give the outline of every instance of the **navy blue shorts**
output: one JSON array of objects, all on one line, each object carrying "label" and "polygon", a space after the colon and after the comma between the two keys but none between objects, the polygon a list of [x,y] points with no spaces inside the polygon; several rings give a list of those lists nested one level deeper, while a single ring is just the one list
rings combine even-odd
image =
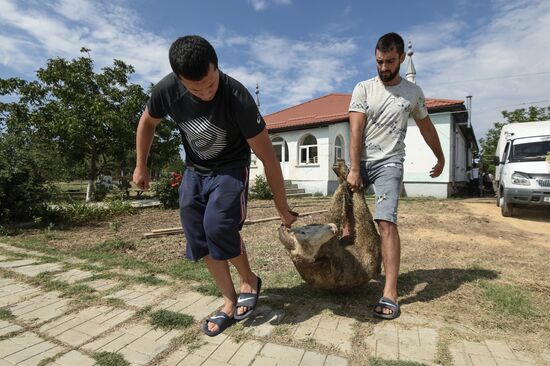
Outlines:
[{"label": "navy blue shorts", "polygon": [[227,260],[238,256],[244,253],[245,248],[240,235],[240,230],[245,220],[247,207],[248,183],[248,167],[225,169],[212,176],[202,176],[189,169],[185,170],[183,181],[180,187],[180,217],[187,243],[186,248],[186,258],[196,261],[207,255],[216,260]]}]

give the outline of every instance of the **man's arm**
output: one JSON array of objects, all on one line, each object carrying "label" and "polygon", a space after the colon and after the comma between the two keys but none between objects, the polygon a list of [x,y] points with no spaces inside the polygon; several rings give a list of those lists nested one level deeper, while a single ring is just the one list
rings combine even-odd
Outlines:
[{"label": "man's arm", "polygon": [[366,124],[366,117],[364,113],[356,112],[349,112],[350,126],[350,157],[351,167],[347,177],[347,181],[353,191],[362,188],[362,180],[360,174],[361,154],[363,146],[363,134]]},{"label": "man's arm", "polygon": [[140,189],[144,190],[149,189],[149,178],[147,168],[147,161],[154,136],[156,126],[160,123],[161,119],[153,118],[149,113],[147,107],[146,107],[142,115],[138,124],[136,136],[136,165],[133,176],[133,181]]},{"label": "man's arm", "polygon": [[285,226],[290,227],[293,222],[296,221],[296,216],[290,212],[284,187],[284,182],[279,162],[277,159],[266,129],[265,129],[257,135],[247,140],[249,145],[256,155],[262,162],[264,166],[267,181],[272,191],[276,208],[282,221]]},{"label": "man's arm", "polygon": [[418,127],[423,138],[434,154],[437,159],[437,163],[430,172],[430,176],[433,178],[438,177],[442,172],[445,164],[445,160],[438,135],[436,130],[429,116],[426,116],[425,118],[415,121]]}]

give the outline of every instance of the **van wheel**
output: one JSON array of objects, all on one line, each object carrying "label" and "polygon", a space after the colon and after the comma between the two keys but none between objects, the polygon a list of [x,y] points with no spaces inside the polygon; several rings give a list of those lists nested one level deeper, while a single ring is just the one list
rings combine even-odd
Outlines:
[{"label": "van wheel", "polygon": [[507,217],[512,217],[513,215],[513,205],[509,203],[504,199],[503,198],[501,205],[501,210],[502,216]]}]

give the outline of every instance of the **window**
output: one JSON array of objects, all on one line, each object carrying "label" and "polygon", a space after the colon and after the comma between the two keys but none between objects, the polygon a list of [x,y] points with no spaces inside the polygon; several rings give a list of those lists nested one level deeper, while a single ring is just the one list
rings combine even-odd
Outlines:
[{"label": "window", "polygon": [[336,163],[338,159],[344,159],[344,151],[343,140],[341,136],[337,136],[335,142],[334,159],[334,163]]},{"label": "window", "polygon": [[318,164],[318,151],[317,142],[316,138],[312,135],[307,135],[303,140],[300,146],[300,159],[299,164]]},{"label": "window", "polygon": [[281,137],[276,137],[272,139],[272,144],[275,151],[276,156],[279,162],[287,162],[289,161],[289,157],[288,148],[286,141]]}]

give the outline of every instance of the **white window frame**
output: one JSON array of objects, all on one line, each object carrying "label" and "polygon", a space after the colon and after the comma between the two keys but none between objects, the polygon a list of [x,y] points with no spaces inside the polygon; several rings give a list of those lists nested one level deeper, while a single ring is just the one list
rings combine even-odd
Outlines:
[{"label": "white window frame", "polygon": [[[317,165],[318,163],[319,150],[318,147],[317,138],[313,135],[312,134],[308,134],[301,140],[304,141],[310,136],[314,138],[316,142],[316,144],[306,145],[300,145],[299,149],[298,160],[298,164],[301,165]],[[302,151],[304,151],[305,149],[305,153],[306,159],[304,162],[302,159]],[[317,152],[315,156],[312,156],[312,150],[315,148]]]},{"label": "white window frame", "polygon": [[[342,136],[338,135],[335,140],[334,155],[334,163],[336,163],[338,159],[344,159],[344,145]],[[341,145],[338,145],[336,144],[339,139],[341,143]]]}]

